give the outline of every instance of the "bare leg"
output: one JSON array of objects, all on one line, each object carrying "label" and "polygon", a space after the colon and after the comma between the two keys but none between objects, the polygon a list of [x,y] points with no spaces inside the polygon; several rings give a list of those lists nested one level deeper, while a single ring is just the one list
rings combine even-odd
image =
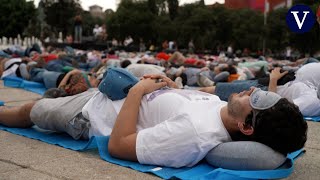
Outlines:
[{"label": "bare leg", "polygon": [[35,103],[36,102],[31,102],[33,103],[29,103],[22,106],[12,107],[8,107],[4,106],[0,107],[0,124],[10,127],[25,128],[31,127],[33,124],[30,119],[30,114],[31,110]]},{"label": "bare leg", "polygon": [[176,60],[178,56],[178,54],[180,52],[174,52],[170,57],[168,60],[168,62],[173,63],[175,59]]},{"label": "bare leg", "polygon": [[3,58],[1,59],[0,57],[0,77],[1,77],[4,71],[4,65],[7,60],[8,62],[8,59]]}]

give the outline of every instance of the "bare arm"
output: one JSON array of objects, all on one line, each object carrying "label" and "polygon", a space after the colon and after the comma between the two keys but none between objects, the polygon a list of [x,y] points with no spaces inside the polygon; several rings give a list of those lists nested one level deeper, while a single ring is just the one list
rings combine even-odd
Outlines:
[{"label": "bare arm", "polygon": [[71,71],[66,74],[60,83],[58,87],[59,88],[61,88],[66,85],[71,76],[78,73],[82,73],[80,72],[82,71],[75,69]]},{"label": "bare arm", "polygon": [[212,94],[215,94],[215,86],[210,86],[212,87],[203,87],[197,90],[204,92]]},{"label": "bare arm", "polygon": [[4,63],[8,60],[6,59],[2,59],[0,62],[0,77],[1,77],[4,71]]},{"label": "bare arm", "polygon": [[118,158],[128,160],[137,161],[136,148],[137,129],[136,128],[137,123],[140,104],[142,99],[143,95],[151,92],[167,85],[165,82],[156,83],[154,79],[144,79],[131,88],[127,97],[119,113],[111,134],[109,139],[108,150],[110,155]]},{"label": "bare arm", "polygon": [[269,83],[268,90],[269,91],[277,93],[277,81],[286,74],[289,72],[287,71],[280,73],[280,69],[282,68],[276,68],[273,70],[272,71],[270,75],[270,79]]}]

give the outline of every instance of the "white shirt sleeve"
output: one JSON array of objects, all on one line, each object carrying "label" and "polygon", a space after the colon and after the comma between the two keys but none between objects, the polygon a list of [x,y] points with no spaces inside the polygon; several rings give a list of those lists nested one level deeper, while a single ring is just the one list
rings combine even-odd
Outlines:
[{"label": "white shirt sleeve", "polygon": [[212,142],[208,145],[209,140],[208,136],[200,137],[196,129],[190,120],[189,115],[185,114],[180,114],[157,125],[151,128],[149,128],[139,131],[137,136],[136,149],[137,156],[139,163],[144,164],[157,165],[171,167],[175,167],[192,166],[199,162],[213,146]]},{"label": "white shirt sleeve", "polygon": [[316,94],[313,96],[309,95],[311,94],[308,94],[300,96],[297,98],[293,99],[294,104],[296,104],[299,108],[299,109],[304,116],[320,116],[320,101],[317,97]]}]

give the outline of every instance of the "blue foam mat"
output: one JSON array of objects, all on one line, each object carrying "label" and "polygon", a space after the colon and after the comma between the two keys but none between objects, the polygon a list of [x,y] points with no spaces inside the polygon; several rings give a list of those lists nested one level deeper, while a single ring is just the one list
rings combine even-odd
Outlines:
[{"label": "blue foam mat", "polygon": [[0,106],[4,106],[4,102],[2,101],[0,101]]},{"label": "blue foam mat", "polygon": [[302,149],[293,153],[289,154],[286,163],[281,168],[274,170],[245,171],[229,170],[228,169],[216,168],[208,164],[204,161],[191,168],[174,168],[162,167],[147,165],[142,165],[136,162],[133,162],[116,159],[111,157],[107,151],[108,147],[108,137],[95,137],[98,144],[98,147],[101,158],[109,162],[123,166],[132,168],[141,172],[145,172],[152,173],[162,178],[167,179],[173,178],[186,179],[219,179],[223,180],[228,179],[238,179],[242,180],[263,179],[275,179],[288,177],[293,171],[293,167],[294,159],[304,152]]},{"label": "blue foam mat", "polygon": [[25,80],[21,79],[23,78],[9,76],[4,78],[3,77],[4,85],[4,86],[16,88],[21,88],[38,94],[43,95],[47,89],[45,88],[44,84],[39,83]]},{"label": "blue foam mat", "polygon": [[167,179],[171,178],[188,179],[235,179],[245,180],[260,179],[275,179],[288,177],[292,173],[293,169],[293,165],[294,159],[300,155],[303,151],[301,150],[290,154],[285,165],[281,168],[274,170],[252,171],[243,171],[229,170],[220,168],[216,168],[208,164],[204,161],[195,166],[191,168],[176,168],[160,167],[149,165],[143,165],[136,162],[126,161],[114,158],[109,155],[108,150],[108,143],[109,137],[93,137],[88,141],[74,140],[69,136],[65,134],[61,134],[48,132],[43,132],[36,129],[38,128],[29,128],[25,129],[17,128],[10,128],[0,125],[0,130],[3,130],[30,138],[61,146],[68,149],[77,150],[84,150],[98,147],[101,158],[111,163],[126,167],[129,167],[138,171],[152,173],[162,178]]},{"label": "blue foam mat", "polygon": [[316,122],[320,122],[320,116],[315,116],[311,117],[309,116],[305,116],[304,119],[307,120]]},{"label": "blue foam mat", "polygon": [[54,133],[46,131],[41,131],[34,127],[32,128],[10,128],[0,125],[0,130],[8,131],[9,132],[26,137],[33,139],[35,139],[52,144],[61,146],[65,148],[78,151],[95,148],[97,147],[97,145],[94,138],[90,139],[89,141],[79,140],[75,140],[70,136],[64,133]]}]

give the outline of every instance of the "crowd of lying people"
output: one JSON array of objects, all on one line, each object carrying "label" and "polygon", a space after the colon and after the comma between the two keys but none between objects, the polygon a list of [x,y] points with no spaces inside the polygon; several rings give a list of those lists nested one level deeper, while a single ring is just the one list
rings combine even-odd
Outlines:
[{"label": "crowd of lying people", "polygon": [[[27,80],[43,83],[47,89],[54,88],[60,88],[61,94],[68,95],[74,95],[98,86],[105,72],[108,67],[117,67],[126,69],[138,78],[140,78],[147,74],[159,74],[164,75],[175,81],[180,89],[192,87],[209,87],[199,89],[203,91],[217,94],[222,100],[226,100],[231,93],[248,89],[251,86],[260,87],[267,90],[270,82],[269,75],[274,68],[279,67],[284,72],[289,72],[277,82],[278,87],[274,91],[298,105],[305,116],[316,116],[320,115],[317,98],[319,94],[318,90],[320,74],[317,68],[320,64],[309,64],[320,62],[314,58],[303,58],[293,62],[286,60],[274,60],[271,58],[266,59],[263,57],[256,59],[248,57],[238,57],[231,59],[223,56],[197,55],[184,55],[178,51],[171,54],[167,54],[163,52],[157,53],[137,53],[115,52],[111,50],[107,52],[75,50],[69,46],[63,49],[49,47],[42,51],[36,44],[34,46],[23,51],[12,48],[0,53],[2,59],[0,67],[0,74],[2,78],[9,76],[17,76]],[[306,97],[309,101],[303,101]]]},{"label": "crowd of lying people", "polygon": [[[9,76],[16,76],[27,80],[43,83],[48,90],[45,94],[45,99],[19,107],[4,110],[0,112],[0,124],[16,127],[28,127],[35,124],[42,128],[57,131],[66,132],[76,139],[87,139],[92,136],[101,135],[110,135],[109,148],[110,155],[123,159],[138,161],[144,164],[153,164],[173,167],[192,166],[201,160],[209,150],[221,143],[237,139],[238,133],[244,135],[250,140],[263,143],[284,154],[294,151],[303,147],[306,141],[307,125],[304,121],[302,116],[320,116],[320,83],[320,62],[314,58],[303,58],[294,62],[262,57],[257,59],[249,57],[239,57],[229,58],[222,56],[187,54],[176,52],[169,54],[164,52],[156,53],[151,52],[137,53],[118,51],[88,51],[78,50],[68,47],[62,49],[49,47],[43,49],[35,45],[25,50],[14,48],[0,51],[0,74],[2,78]],[[113,102],[96,89],[110,67],[123,68],[141,80],[129,90],[127,98]],[[163,89],[164,86],[173,89],[185,89],[180,91]],[[171,157],[183,157],[176,161]],[[161,79],[160,83],[153,79]]]}]

